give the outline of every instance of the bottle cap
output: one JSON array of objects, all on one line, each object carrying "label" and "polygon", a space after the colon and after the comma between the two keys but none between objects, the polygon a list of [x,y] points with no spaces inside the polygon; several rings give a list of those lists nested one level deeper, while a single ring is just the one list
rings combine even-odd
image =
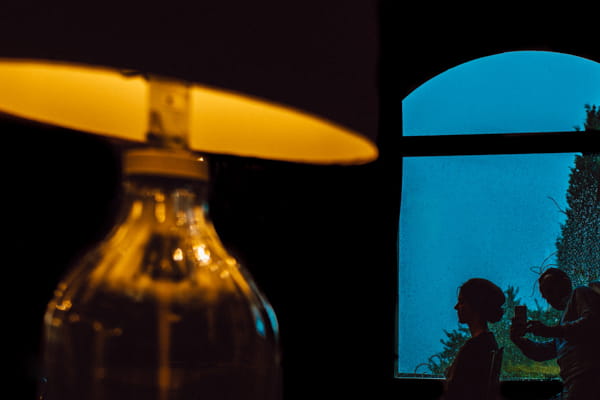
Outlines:
[{"label": "bottle cap", "polygon": [[187,151],[180,150],[153,148],[146,148],[142,149],[135,149],[127,151],[124,158],[124,173],[127,175],[146,175],[165,176],[207,181],[209,177],[208,172],[208,164],[205,159]]}]

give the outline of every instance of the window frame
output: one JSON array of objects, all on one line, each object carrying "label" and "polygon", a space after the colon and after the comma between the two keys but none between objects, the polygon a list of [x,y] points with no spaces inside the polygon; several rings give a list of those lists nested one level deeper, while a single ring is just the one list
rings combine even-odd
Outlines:
[{"label": "window frame", "polygon": [[[457,134],[429,135],[425,134],[405,136],[402,129],[403,113],[400,107],[400,119],[392,124],[395,128],[397,136],[393,137],[387,134],[379,140],[386,150],[382,155],[383,163],[397,171],[394,179],[399,187],[396,193],[398,197],[397,223],[400,217],[400,204],[402,197],[402,173],[405,157],[459,156],[478,155],[504,155],[566,153],[600,153],[600,131],[575,130],[571,131],[535,131],[508,133],[481,133],[473,134],[463,133]],[[397,383],[421,391],[437,393],[442,389],[444,379],[437,377],[423,377],[401,376],[398,371],[398,343],[399,295],[398,278],[400,266],[399,241],[399,229],[397,229],[395,238],[396,248],[396,260],[394,340],[394,379]],[[560,377],[549,379],[542,378],[534,379],[503,379],[501,383],[503,392],[514,393],[524,391],[534,393],[547,393],[548,398],[560,391],[562,384]],[[382,120],[385,121],[389,112],[383,104]],[[453,67],[457,67],[479,58],[474,58]],[[394,130],[387,128],[388,133]]]}]

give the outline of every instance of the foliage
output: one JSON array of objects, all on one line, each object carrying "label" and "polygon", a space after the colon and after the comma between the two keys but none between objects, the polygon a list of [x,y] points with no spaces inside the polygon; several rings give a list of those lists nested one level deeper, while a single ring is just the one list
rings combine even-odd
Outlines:
[{"label": "foliage", "polygon": [[[584,123],[584,131],[600,131],[600,106],[586,104],[584,107],[586,112],[586,120]],[[580,131],[582,129],[578,126],[574,126],[576,131]]]},{"label": "foliage", "polygon": [[[523,304],[518,297],[518,288],[509,287],[505,292],[506,300],[504,317],[498,322],[490,325],[490,329],[494,334],[499,346],[504,348],[504,354],[502,370],[502,378],[554,378],[558,376],[559,368],[554,360],[547,361],[542,363],[533,361],[524,356],[518,348],[510,341],[509,336],[511,321],[514,315],[514,306]],[[444,376],[446,370],[451,364],[460,348],[470,336],[467,326],[460,326],[456,329],[451,331],[444,331],[446,338],[440,341],[445,346],[442,351],[430,357],[428,367],[432,375],[440,377]],[[540,304],[536,304],[536,309],[528,311],[530,319],[535,319],[549,325],[557,324],[561,313],[553,309],[544,309]],[[541,338],[535,338],[528,334],[534,341]]]},{"label": "foliage", "polygon": [[[600,278],[600,154],[584,153],[575,157],[575,164],[571,171],[567,193],[566,221],[561,227],[561,233],[556,243],[558,267],[564,270],[571,278],[576,286],[583,285]],[[594,130],[600,130],[600,107],[586,105],[587,118],[584,126],[588,133],[598,135]]]}]

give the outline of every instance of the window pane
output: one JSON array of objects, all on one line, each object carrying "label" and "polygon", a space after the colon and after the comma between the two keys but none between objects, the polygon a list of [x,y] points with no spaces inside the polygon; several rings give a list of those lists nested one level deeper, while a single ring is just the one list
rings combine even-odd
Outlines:
[{"label": "window pane", "polygon": [[403,100],[403,134],[407,136],[434,135],[573,131],[575,127],[581,128],[586,115],[583,107],[587,104],[600,104],[600,64],[584,58],[559,53],[536,51],[519,51],[499,54],[471,61],[446,71],[423,84]]},{"label": "window pane", "polygon": [[[398,373],[403,377],[421,373],[425,376],[441,376],[446,361],[451,363],[453,356],[440,357],[436,355],[447,349],[440,341],[449,341],[448,334],[458,330],[459,326],[455,309],[458,287],[468,279],[478,277],[489,279],[505,290],[514,287],[517,300],[527,305],[529,310],[545,313],[549,308],[534,285],[540,268],[556,263],[556,242],[565,221],[566,197],[570,174],[577,154],[552,154],[484,155],[470,156],[408,157],[404,159],[399,232],[399,268]],[[555,362],[544,363],[523,362],[508,337],[508,319],[512,318],[512,308],[505,312],[504,320],[489,326],[498,330],[496,338],[501,346],[505,346],[504,377],[555,377],[558,370]],[[548,313],[547,318],[555,318],[556,314]]]}]

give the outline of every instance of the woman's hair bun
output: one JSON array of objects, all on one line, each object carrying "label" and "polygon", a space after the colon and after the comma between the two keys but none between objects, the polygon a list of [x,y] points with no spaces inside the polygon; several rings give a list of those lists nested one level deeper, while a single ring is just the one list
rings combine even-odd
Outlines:
[{"label": "woman's hair bun", "polygon": [[496,285],[487,279],[479,278],[471,278],[460,287],[460,292],[463,298],[488,322],[496,322],[500,321],[504,313],[503,307],[505,300],[505,296],[502,290]]}]

